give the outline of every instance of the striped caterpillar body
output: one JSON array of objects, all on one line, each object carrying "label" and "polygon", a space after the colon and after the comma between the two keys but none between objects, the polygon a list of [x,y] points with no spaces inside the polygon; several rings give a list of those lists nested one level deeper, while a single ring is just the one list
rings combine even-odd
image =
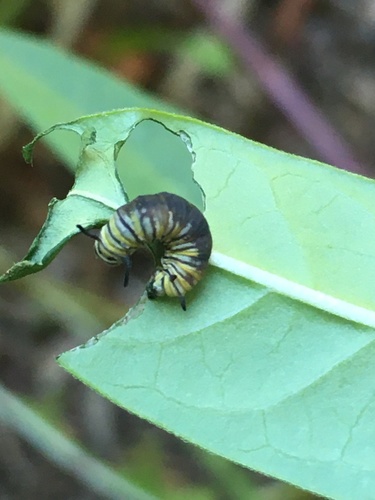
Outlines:
[{"label": "striped caterpillar body", "polygon": [[85,234],[95,239],[95,250],[98,256],[108,264],[113,265],[125,264],[125,287],[128,282],[132,254],[140,248],[148,248],[153,254],[156,260],[156,269],[147,285],[147,294],[150,299],[165,295],[179,298],[182,308],[186,310],[185,294],[194,287],[201,278],[207,266],[212,248],[212,238],[208,224],[204,216],[197,208],[182,197],[166,192],[156,194],[139,196],[132,201],[118,208],[106,224],[102,227],[99,236],[95,235],[78,225],[77,227]]}]

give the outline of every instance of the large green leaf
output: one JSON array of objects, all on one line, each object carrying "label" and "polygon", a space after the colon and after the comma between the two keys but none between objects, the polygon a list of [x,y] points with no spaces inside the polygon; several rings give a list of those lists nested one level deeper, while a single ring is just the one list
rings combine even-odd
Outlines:
[{"label": "large green leaf", "polygon": [[[192,153],[194,178],[204,190],[206,210],[214,241],[213,265],[205,278],[188,297],[188,309],[185,314],[174,300],[142,301],[137,308],[103,334],[80,348],[63,354],[58,361],[74,375],[119,405],[196,444],[239,463],[319,493],[337,498],[371,498],[375,489],[375,388],[372,366],[375,318],[373,285],[375,276],[375,182],[316,162],[278,152],[197,120],[152,110],[132,109],[82,118],[65,126],[91,139],[82,141],[80,174],[91,168],[83,159],[93,151],[95,156],[104,151],[106,159],[115,157],[118,148],[136,125],[147,119],[154,120],[181,137]],[[98,195],[95,185],[90,185],[83,196],[87,204],[98,206]],[[96,224],[116,203],[107,204],[101,199],[102,209],[90,223]],[[69,234],[74,233],[73,221],[68,219]],[[45,230],[42,243],[48,244],[49,234]],[[110,170],[115,164],[107,160],[103,163]],[[88,221],[92,214],[80,213]],[[75,197],[74,188],[68,198]]]},{"label": "large green leaf", "polygon": [[[22,118],[37,131],[45,129],[55,123],[68,121],[80,116],[122,107],[143,107],[173,111],[172,107],[118,78],[107,71],[83,59],[68,53],[54,46],[45,39],[0,29],[0,92],[14,107]],[[172,190],[198,204],[201,202],[198,190],[189,181],[190,158],[178,140],[160,128],[148,123],[138,129],[132,136],[124,157],[120,157],[119,165],[119,176],[126,180],[128,193],[130,197],[143,193],[150,193],[165,190]],[[75,168],[78,145],[72,136],[65,134],[48,135],[47,141],[57,154],[71,169]]]}]

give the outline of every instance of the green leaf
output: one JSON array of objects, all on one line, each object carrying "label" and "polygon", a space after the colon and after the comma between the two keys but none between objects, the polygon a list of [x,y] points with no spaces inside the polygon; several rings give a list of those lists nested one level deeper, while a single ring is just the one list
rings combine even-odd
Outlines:
[{"label": "green leaf", "polygon": [[[80,116],[109,110],[121,107],[143,107],[173,111],[175,108],[116,77],[107,71],[71,54],[65,52],[44,39],[13,32],[2,29],[0,33],[0,93],[12,104],[19,115],[37,131],[50,127],[52,123],[66,122]],[[199,190],[187,181],[190,174],[190,158],[178,140],[159,127],[153,127],[150,123],[139,128],[129,141],[125,156],[120,156],[118,164],[120,178],[126,180],[128,193],[131,198],[142,193],[152,193],[166,190],[175,192],[199,205],[201,201]],[[47,141],[61,160],[74,170],[76,166],[77,146],[73,136],[66,134],[55,134],[47,137]],[[176,164],[184,167],[176,169]]]},{"label": "green leaf", "polygon": [[[100,150],[96,148],[96,135],[94,130],[89,128],[82,133],[81,151],[76,174],[76,180],[73,187],[65,199],[61,201],[54,199],[50,202],[47,218],[40,232],[34,241],[28,253],[21,262],[17,263],[2,276],[0,277],[0,281],[10,281],[38,271],[47,266],[69,239],[78,232],[77,223],[88,227],[103,224],[111,215],[114,209],[126,202],[127,198],[118,179],[115,167],[116,148],[107,149],[103,144]],[[25,159],[30,162],[34,143],[45,135],[56,129],[64,129],[64,125],[58,125],[37,136],[34,141],[24,149]]]},{"label": "green leaf", "polygon": [[78,378],[118,405],[189,441],[236,462],[310,490],[335,498],[367,498],[375,486],[373,470],[374,454],[372,444],[374,436],[374,389],[372,361],[375,354],[373,330],[353,324],[245,282],[220,270],[213,270],[202,284],[195,300],[184,315],[174,303],[148,302],[142,315],[126,324],[120,323],[98,339],[77,350],[65,353],[59,359],[60,364]]},{"label": "green leaf", "polygon": [[[184,314],[173,300],[142,301],[138,308],[101,335],[79,348],[61,355],[58,362],[74,375],[117,404],[206,449],[236,462],[318,493],[336,498],[370,498],[375,488],[375,396],[375,386],[372,365],[374,355],[375,321],[373,284],[375,276],[375,185],[373,181],[319,163],[278,152],[221,129],[193,119],[152,110],[130,109],[83,118],[59,127],[70,128],[96,141],[83,141],[82,160],[86,150],[105,151],[105,158],[113,158],[135,126],[145,120],[154,120],[182,138],[193,156],[193,175],[205,194],[205,213],[211,228],[214,243],[213,264],[206,277],[188,297],[188,310]],[[92,192],[93,203],[97,203],[97,191]]]}]

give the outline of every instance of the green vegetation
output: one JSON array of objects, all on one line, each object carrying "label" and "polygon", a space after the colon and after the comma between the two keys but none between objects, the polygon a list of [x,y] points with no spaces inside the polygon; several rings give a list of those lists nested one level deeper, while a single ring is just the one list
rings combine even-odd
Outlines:
[{"label": "green vegetation", "polygon": [[[314,492],[336,498],[368,498],[375,488],[373,440],[375,413],[372,361],[374,354],[375,303],[373,285],[375,278],[375,182],[310,160],[279,152],[198,120],[165,111],[165,107],[113,80],[108,75],[72,60],[39,43],[4,33],[0,36],[1,60],[7,71],[0,78],[0,88],[35,128],[59,119],[65,106],[78,115],[92,111],[100,96],[101,109],[114,107],[100,95],[85,107],[66,81],[63,88],[55,79],[54,63],[85,74],[85,87],[105,88],[107,83],[126,97],[121,102],[130,108],[85,116],[50,128],[25,149],[29,160],[36,140],[46,136],[59,155],[71,164],[77,163],[75,184],[64,200],[52,202],[48,218],[25,260],[15,265],[2,279],[16,279],[44,268],[71,237],[77,233],[76,224],[101,225],[116,207],[147,187],[172,191],[204,205],[214,242],[212,265],[203,282],[188,296],[188,311],[184,314],[174,300],[140,301],[137,306],[101,335],[58,357],[60,365],[109,400],[191,443],[230,460]],[[165,150],[172,134],[181,139],[192,159],[193,184],[190,169],[179,161],[180,148],[168,150],[174,170],[159,169],[158,162],[146,154],[149,137],[146,129],[129,161],[140,165],[128,185],[117,176],[116,159],[121,147],[126,152],[128,137],[150,120],[158,133],[160,150]],[[68,133],[55,140],[50,132],[66,129],[80,134],[80,152],[72,154]],[[34,86],[22,87],[21,74],[31,74]],[[33,51],[38,52],[38,65],[29,63]]]}]

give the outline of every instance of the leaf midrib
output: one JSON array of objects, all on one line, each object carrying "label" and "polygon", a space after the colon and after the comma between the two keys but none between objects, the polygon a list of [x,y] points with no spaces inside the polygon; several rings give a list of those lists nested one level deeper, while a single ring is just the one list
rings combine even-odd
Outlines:
[{"label": "leaf midrib", "polygon": [[215,251],[211,254],[210,263],[215,266],[264,286],[276,292],[293,299],[348,320],[370,327],[375,328],[375,311],[346,301],[292,281],[259,268],[248,264]]}]

